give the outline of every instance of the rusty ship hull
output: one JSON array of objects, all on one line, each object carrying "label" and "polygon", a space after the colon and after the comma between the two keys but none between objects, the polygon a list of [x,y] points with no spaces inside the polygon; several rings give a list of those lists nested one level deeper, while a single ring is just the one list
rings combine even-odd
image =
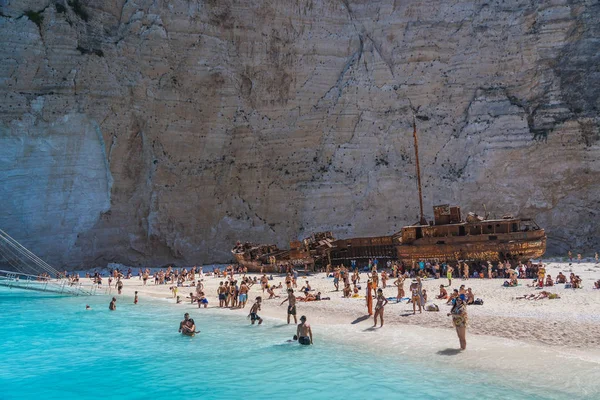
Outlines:
[{"label": "rusty ship hull", "polygon": [[351,260],[356,260],[361,265],[366,265],[369,259],[388,260],[396,260],[406,263],[425,260],[435,260],[448,262],[463,261],[481,262],[510,260],[525,261],[543,256],[546,250],[546,233],[532,219],[508,217],[500,219],[487,219],[470,212],[465,222],[461,219],[460,208],[456,206],[443,205],[434,207],[435,220],[425,224],[417,224],[403,227],[401,231],[389,236],[357,238],[340,240],[335,241],[330,256],[333,264],[349,264]]},{"label": "rusty ship hull", "polygon": [[490,240],[489,235],[485,236],[457,237],[448,242],[437,237],[431,238],[424,238],[411,244],[400,244],[396,246],[398,259],[407,262],[426,260],[455,261],[463,260],[484,262],[489,261],[501,261],[508,260],[525,261],[542,257],[546,250],[546,235],[543,229],[533,232],[529,232],[506,234],[498,234]]},{"label": "rusty ship hull", "polygon": [[333,247],[334,238],[331,232],[318,232],[300,241],[291,241],[289,249],[281,250],[275,245],[264,245],[248,243],[239,243],[232,249],[232,253],[237,263],[247,268],[249,272],[260,272],[271,273],[278,272],[280,265],[313,268],[317,263],[329,262],[330,249]]}]

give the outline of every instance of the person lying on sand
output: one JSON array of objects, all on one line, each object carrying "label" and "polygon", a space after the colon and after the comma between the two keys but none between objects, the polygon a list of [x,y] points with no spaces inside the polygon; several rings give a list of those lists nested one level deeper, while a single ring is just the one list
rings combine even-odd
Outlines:
[{"label": "person lying on sand", "polygon": [[537,300],[548,298],[549,299],[560,299],[560,297],[558,294],[552,293],[546,291],[542,291],[536,294],[531,294],[518,297],[514,298],[516,299]]},{"label": "person lying on sand", "polygon": [[311,294],[308,294],[304,297],[297,297],[296,300],[299,301],[304,302],[317,301],[326,300],[330,300],[330,297],[321,297],[321,292],[319,292],[315,295]]}]

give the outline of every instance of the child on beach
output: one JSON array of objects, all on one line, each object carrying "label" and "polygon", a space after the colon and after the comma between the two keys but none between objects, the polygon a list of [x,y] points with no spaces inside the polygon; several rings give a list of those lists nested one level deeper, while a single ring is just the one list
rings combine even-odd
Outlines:
[{"label": "child on beach", "polygon": [[263,320],[257,313],[257,312],[261,310],[261,305],[262,299],[259,295],[257,298],[256,296],[256,301],[252,306],[250,310],[249,316],[251,319],[251,324],[254,325],[256,320],[257,322],[258,320],[258,325],[262,324]]}]

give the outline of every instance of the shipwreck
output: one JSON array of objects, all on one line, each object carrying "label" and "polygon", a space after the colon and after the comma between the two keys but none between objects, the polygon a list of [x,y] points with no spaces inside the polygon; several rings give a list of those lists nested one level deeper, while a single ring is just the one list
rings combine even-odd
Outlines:
[{"label": "shipwreck", "polygon": [[369,260],[376,259],[381,261],[396,260],[407,263],[429,260],[444,262],[469,261],[475,262],[500,261],[525,261],[542,256],[546,250],[546,233],[534,220],[506,215],[501,218],[490,219],[488,215],[480,216],[470,211],[463,220],[460,207],[447,204],[433,206],[434,220],[428,222],[424,215],[417,139],[416,122],[413,114],[413,130],[420,215],[418,223],[403,227],[399,232],[385,236],[352,238],[335,240],[331,232],[318,233],[300,242],[296,241],[290,242],[290,250],[280,250],[274,245],[237,244],[232,251],[238,263],[248,267],[249,271],[257,271],[263,266],[264,270],[276,271],[278,265],[282,263],[297,265],[307,265],[313,268],[319,264],[350,265],[353,259],[360,266],[366,265]]}]

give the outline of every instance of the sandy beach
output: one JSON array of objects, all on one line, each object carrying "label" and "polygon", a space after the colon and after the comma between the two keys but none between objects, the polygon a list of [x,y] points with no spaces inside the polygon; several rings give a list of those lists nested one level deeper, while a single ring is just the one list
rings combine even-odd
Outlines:
[{"label": "sandy beach", "polygon": [[[466,288],[472,288],[476,298],[484,299],[484,305],[472,305],[468,307],[469,321],[468,334],[492,336],[517,340],[529,343],[571,348],[596,349],[600,343],[600,291],[594,289],[593,282],[600,278],[600,265],[593,263],[574,263],[571,267],[565,262],[547,262],[547,272],[555,277],[561,270],[567,277],[571,271],[583,278],[583,289],[566,289],[564,284],[544,288],[544,290],[560,295],[559,299],[524,300],[515,298],[528,294],[537,294],[541,290],[526,286],[532,281],[521,279],[519,287],[502,287],[503,279],[454,279],[448,292],[464,284]],[[335,291],[332,278],[327,278],[324,273],[317,273],[306,277],[300,274],[295,295],[302,296],[299,290],[307,279],[314,290],[310,293],[321,292],[323,297],[331,297],[330,301],[298,302],[298,315],[307,315],[314,325],[355,325],[365,328],[373,324],[372,318],[367,318],[364,295],[367,277],[366,273],[361,273],[361,298],[343,298],[341,291]],[[385,324],[382,330],[393,330],[402,325],[416,325],[421,327],[448,330],[451,345],[455,339],[450,319],[446,314],[450,309],[445,300],[435,300],[440,284],[448,285],[447,279],[430,279],[423,281],[423,286],[427,291],[429,300],[439,306],[440,311],[412,315],[412,304],[391,300],[385,308]],[[250,289],[248,304],[245,309],[223,309],[221,311],[246,316],[256,296],[263,296],[262,316],[281,319],[286,319],[286,305],[279,306],[286,295],[285,289],[276,289],[275,293],[281,297],[277,299],[268,299],[268,294],[263,292],[259,283]],[[149,279],[147,285],[143,286],[141,281],[136,276],[124,280],[123,296],[131,296],[138,290],[140,298],[148,297],[159,298],[175,303],[169,285],[155,285],[153,279]],[[204,283],[210,309],[218,308],[217,287],[223,279],[205,275]],[[184,297],[195,291],[194,287],[179,287],[179,294],[184,301],[180,306],[187,308],[192,307]],[[384,292],[386,297],[395,297],[397,291],[391,278]],[[284,276],[274,275],[271,283],[277,285],[281,282],[285,287]],[[116,294],[116,288],[109,289],[105,278],[103,290],[108,294]],[[407,279],[405,291],[411,283]],[[260,274],[247,274],[254,277]]]},{"label": "sandy beach", "polygon": [[[473,289],[476,298],[484,299],[484,305],[468,305],[469,323],[467,334],[468,347],[465,352],[458,351],[459,343],[450,318],[446,315],[450,308],[444,300],[432,300],[440,307],[440,311],[412,315],[412,305],[391,300],[385,308],[385,324],[383,328],[372,328],[373,318],[368,317],[364,298],[342,298],[342,291],[336,292],[331,278],[320,272],[306,277],[300,274],[298,280],[298,290],[308,278],[314,290],[331,299],[297,304],[298,316],[306,315],[311,323],[317,342],[324,337],[362,346],[374,354],[394,354],[405,356],[422,363],[424,369],[434,360],[439,363],[451,362],[454,367],[475,372],[482,370],[498,375],[500,379],[509,378],[514,385],[543,385],[547,382],[556,382],[562,392],[596,396],[600,391],[600,335],[600,291],[593,289],[593,282],[600,278],[600,265],[593,263],[575,263],[570,267],[568,263],[549,261],[546,271],[554,277],[561,271],[568,276],[571,271],[583,278],[583,289],[566,289],[563,284],[543,289],[559,295],[559,299],[520,300],[516,297],[541,291],[527,286],[532,280],[520,280],[521,286],[510,288],[502,287],[503,279],[453,279],[451,289],[464,285]],[[164,302],[191,314],[201,329],[204,324],[210,323],[210,315],[221,314],[232,316],[232,323],[251,324],[246,317],[256,296],[262,296],[264,300],[260,314],[265,321],[259,329],[280,329],[283,340],[295,330],[293,323],[286,329],[286,304],[280,305],[285,296],[285,289],[274,290],[281,298],[269,299],[258,283],[251,287],[248,303],[245,309],[218,308],[217,287],[223,279],[207,275],[203,280],[209,304],[207,309],[199,308],[184,297],[195,291],[195,287],[180,287],[178,293],[184,301],[177,305],[168,284],[156,285],[151,278],[145,287],[136,276],[124,280],[123,295],[117,295],[114,287],[108,291],[107,279],[103,280],[104,292],[117,297],[117,307],[131,307],[133,292],[138,291],[140,302],[148,300]],[[433,279],[422,282],[430,298],[438,294],[439,284],[447,285],[447,279]],[[396,296],[396,288],[388,286],[384,291],[386,297]],[[284,276],[274,275],[271,283],[278,285],[280,281],[285,288]],[[362,296],[367,278],[367,273],[361,273]],[[538,379],[538,373],[543,373],[544,381]],[[411,283],[408,279],[404,289]]]}]

